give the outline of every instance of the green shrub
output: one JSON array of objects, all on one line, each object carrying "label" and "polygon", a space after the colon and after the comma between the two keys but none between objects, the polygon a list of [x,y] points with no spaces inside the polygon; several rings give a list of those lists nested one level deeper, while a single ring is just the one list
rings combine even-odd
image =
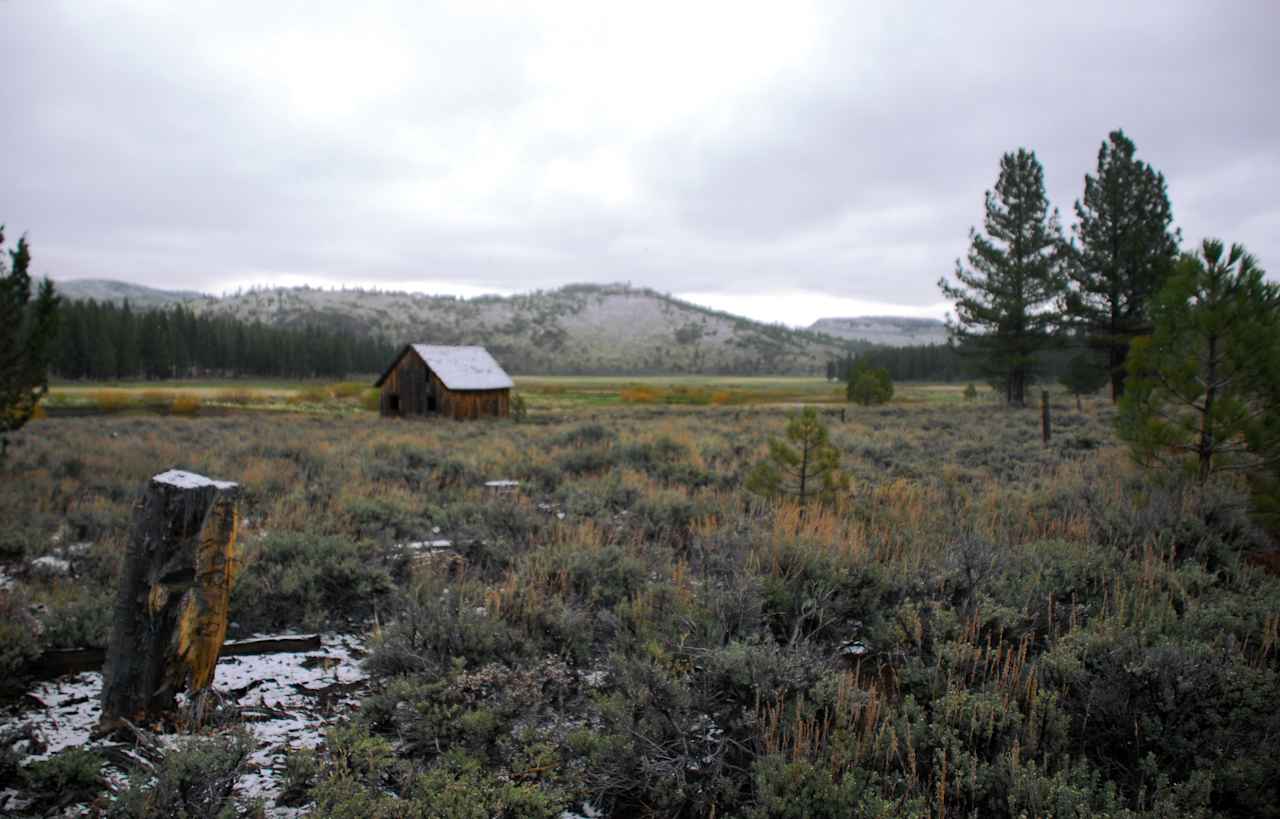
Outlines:
[{"label": "green shrub", "polygon": [[552,819],[559,816],[567,805],[567,799],[554,788],[546,788],[535,782],[516,783],[492,773],[484,763],[458,750],[452,750],[424,773],[417,776],[409,790],[413,800],[426,811],[422,815],[431,819]]},{"label": "green shrub", "polygon": [[246,730],[237,730],[224,735],[209,737],[194,737],[167,752],[153,773],[139,771],[130,776],[128,787],[111,807],[108,815],[119,819],[159,819],[163,817],[188,817],[195,819],[234,817],[236,813],[229,800],[236,782],[244,772],[247,759],[254,746],[253,735]]},{"label": "green shrub", "polygon": [[391,577],[381,561],[378,547],[367,541],[356,541],[334,536],[312,536],[288,532],[272,532],[254,544],[245,569],[241,574],[231,596],[231,619],[239,633],[295,627],[318,628],[326,624],[363,622],[392,590]]},{"label": "green shrub", "polygon": [[557,470],[561,473],[576,477],[591,474],[598,474],[612,469],[618,461],[617,455],[613,450],[606,448],[584,448],[574,450],[561,455],[556,463]]},{"label": "green shrub", "polygon": [[410,505],[406,505],[398,499],[390,499],[383,497],[357,497],[347,497],[342,504],[342,511],[349,517],[355,534],[362,538],[401,541],[417,538],[431,527],[431,522]]},{"label": "green shrub", "polygon": [[618,436],[616,432],[598,423],[591,422],[569,429],[554,438],[551,443],[555,446],[583,447],[588,446],[595,446],[615,442]]},{"label": "green shrub", "polygon": [[848,400],[866,406],[888,403],[893,397],[895,391],[887,369],[881,368],[856,370],[849,380],[846,393]]},{"label": "green shrub", "polygon": [[44,760],[32,763],[23,771],[23,776],[30,791],[40,804],[65,806],[85,802],[94,798],[106,786],[101,771],[105,760],[95,751],[72,747]]},{"label": "green shrub", "polygon": [[10,687],[20,679],[28,664],[38,656],[42,648],[36,622],[29,612],[30,601],[26,593],[20,589],[0,590],[0,682],[0,690]]},{"label": "green shrub", "polygon": [[47,609],[41,617],[43,629],[42,639],[49,648],[59,648],[106,647],[109,638],[114,615],[115,591],[110,585],[90,583],[60,586]]},{"label": "green shrub", "polygon": [[443,578],[427,576],[416,580],[405,593],[394,600],[393,619],[375,643],[365,665],[371,672],[384,676],[424,672],[440,673],[453,667],[456,660],[472,667],[496,661],[515,662],[526,656],[529,646],[505,620],[488,615],[484,609],[484,588],[476,584],[461,582],[450,587]]},{"label": "green shrub", "polygon": [[341,399],[351,398],[362,395],[368,388],[366,382],[350,382],[340,382],[329,385],[329,390],[334,397]]},{"label": "green shrub", "polygon": [[926,817],[934,815],[923,796],[906,801],[882,797],[883,783],[878,773],[857,768],[844,772],[821,760],[815,763],[808,760],[787,761],[778,753],[757,758],[752,768],[753,785],[756,793],[755,804],[745,815],[751,819],[840,819],[844,817],[858,817],[862,819],[895,819],[899,817]]},{"label": "green shrub", "polygon": [[281,781],[281,792],[277,802],[282,805],[292,807],[299,807],[310,801],[310,792],[316,783],[321,772],[321,761],[318,753],[312,749],[290,749],[286,755],[284,772]]},{"label": "green shrub", "polygon": [[421,816],[421,812],[408,810],[409,806],[396,797],[409,773],[406,767],[397,762],[389,742],[384,738],[372,736],[361,726],[353,724],[334,726],[326,734],[328,754],[327,763],[310,793],[315,802],[310,814],[315,817],[388,819]]},{"label": "green shrub", "polygon": [[377,388],[367,388],[360,395],[360,405],[362,409],[371,412],[379,412],[381,409],[381,390]]}]

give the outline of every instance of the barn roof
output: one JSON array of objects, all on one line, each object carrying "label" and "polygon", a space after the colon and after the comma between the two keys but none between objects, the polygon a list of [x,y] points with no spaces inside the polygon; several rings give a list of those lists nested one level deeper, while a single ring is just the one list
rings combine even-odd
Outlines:
[{"label": "barn roof", "polygon": [[449,346],[418,344],[410,344],[405,348],[374,386],[380,386],[386,379],[394,367],[411,347],[417,354],[450,390],[484,390],[512,388],[514,384],[512,380],[485,348],[478,346]]}]

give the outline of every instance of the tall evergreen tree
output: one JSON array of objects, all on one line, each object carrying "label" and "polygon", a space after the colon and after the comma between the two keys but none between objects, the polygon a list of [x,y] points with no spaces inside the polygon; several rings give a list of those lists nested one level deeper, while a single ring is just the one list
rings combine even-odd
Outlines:
[{"label": "tall evergreen tree", "polygon": [[1118,129],[1099,148],[1096,176],[1085,175],[1084,199],[1074,202],[1077,222],[1073,229],[1075,241],[1068,250],[1066,272],[1073,286],[1063,299],[1063,309],[1070,319],[1087,333],[1089,346],[1105,351],[1113,402],[1123,395],[1126,372],[1125,361],[1132,339],[1150,332],[1150,303],[1171,272],[1178,253],[1179,233],[1171,227],[1172,215],[1163,175],[1135,158],[1135,144]]},{"label": "tall evergreen tree", "polygon": [[954,286],[944,276],[938,283],[944,295],[955,302],[955,320],[947,320],[952,343],[961,351],[980,357],[986,376],[1004,388],[1008,405],[1024,405],[1025,391],[1037,368],[1036,353],[1050,344],[1058,315],[1051,309],[1066,288],[1060,262],[1063,239],[1056,209],[1051,211],[1044,186],[1043,169],[1033,152],[1021,148],[1002,157],[995,189],[985,193],[985,236],[972,228],[967,267],[957,259]]},{"label": "tall evergreen tree", "polygon": [[[0,257],[0,460],[8,444],[7,435],[19,429],[30,419],[39,401],[47,391],[48,366],[55,352],[58,312],[58,298],[50,281],[46,278],[40,283],[34,303],[31,296],[30,251],[24,236],[19,239],[16,249],[9,252],[10,262],[8,269]],[[0,225],[0,247],[3,247],[3,229]]]},{"label": "tall evergreen tree", "polygon": [[123,303],[121,310],[110,316],[114,325],[112,334],[115,339],[116,359],[116,367],[115,378],[128,379],[137,376],[143,369],[141,349],[139,320],[126,298]]}]

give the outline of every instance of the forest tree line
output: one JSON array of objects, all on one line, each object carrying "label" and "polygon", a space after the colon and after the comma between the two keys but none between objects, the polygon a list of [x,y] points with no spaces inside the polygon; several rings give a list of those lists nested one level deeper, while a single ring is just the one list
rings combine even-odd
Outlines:
[{"label": "forest tree line", "polygon": [[[952,346],[944,344],[900,346],[875,346],[855,356],[851,354],[844,359],[829,361],[826,368],[827,380],[847,381],[856,361],[864,362],[868,367],[885,369],[893,381],[990,382],[1003,388],[996,379],[991,379],[984,370],[982,362],[978,358]],[[1088,348],[1085,339],[1066,337],[1059,348],[1037,351],[1035,371],[1041,382],[1056,382],[1069,371],[1071,360]]]},{"label": "forest tree line", "polygon": [[381,372],[394,357],[396,346],[377,337],[313,324],[294,327],[275,327],[222,315],[198,315],[182,305],[134,310],[127,302],[67,301],[60,306],[60,324],[50,364],[52,374],[73,380],[156,379],[215,376],[220,377],[345,378],[348,374]]}]

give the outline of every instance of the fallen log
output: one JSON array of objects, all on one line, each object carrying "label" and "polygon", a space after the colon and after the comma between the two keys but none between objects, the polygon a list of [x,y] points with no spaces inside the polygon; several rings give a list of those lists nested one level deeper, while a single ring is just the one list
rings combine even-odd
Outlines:
[{"label": "fallen log", "polygon": [[[35,680],[50,680],[65,675],[101,670],[106,659],[106,650],[101,648],[47,650],[37,657],[29,669],[30,676]],[[322,646],[319,634],[313,635],[224,642],[219,657],[256,655],[280,653],[318,651]]]}]

